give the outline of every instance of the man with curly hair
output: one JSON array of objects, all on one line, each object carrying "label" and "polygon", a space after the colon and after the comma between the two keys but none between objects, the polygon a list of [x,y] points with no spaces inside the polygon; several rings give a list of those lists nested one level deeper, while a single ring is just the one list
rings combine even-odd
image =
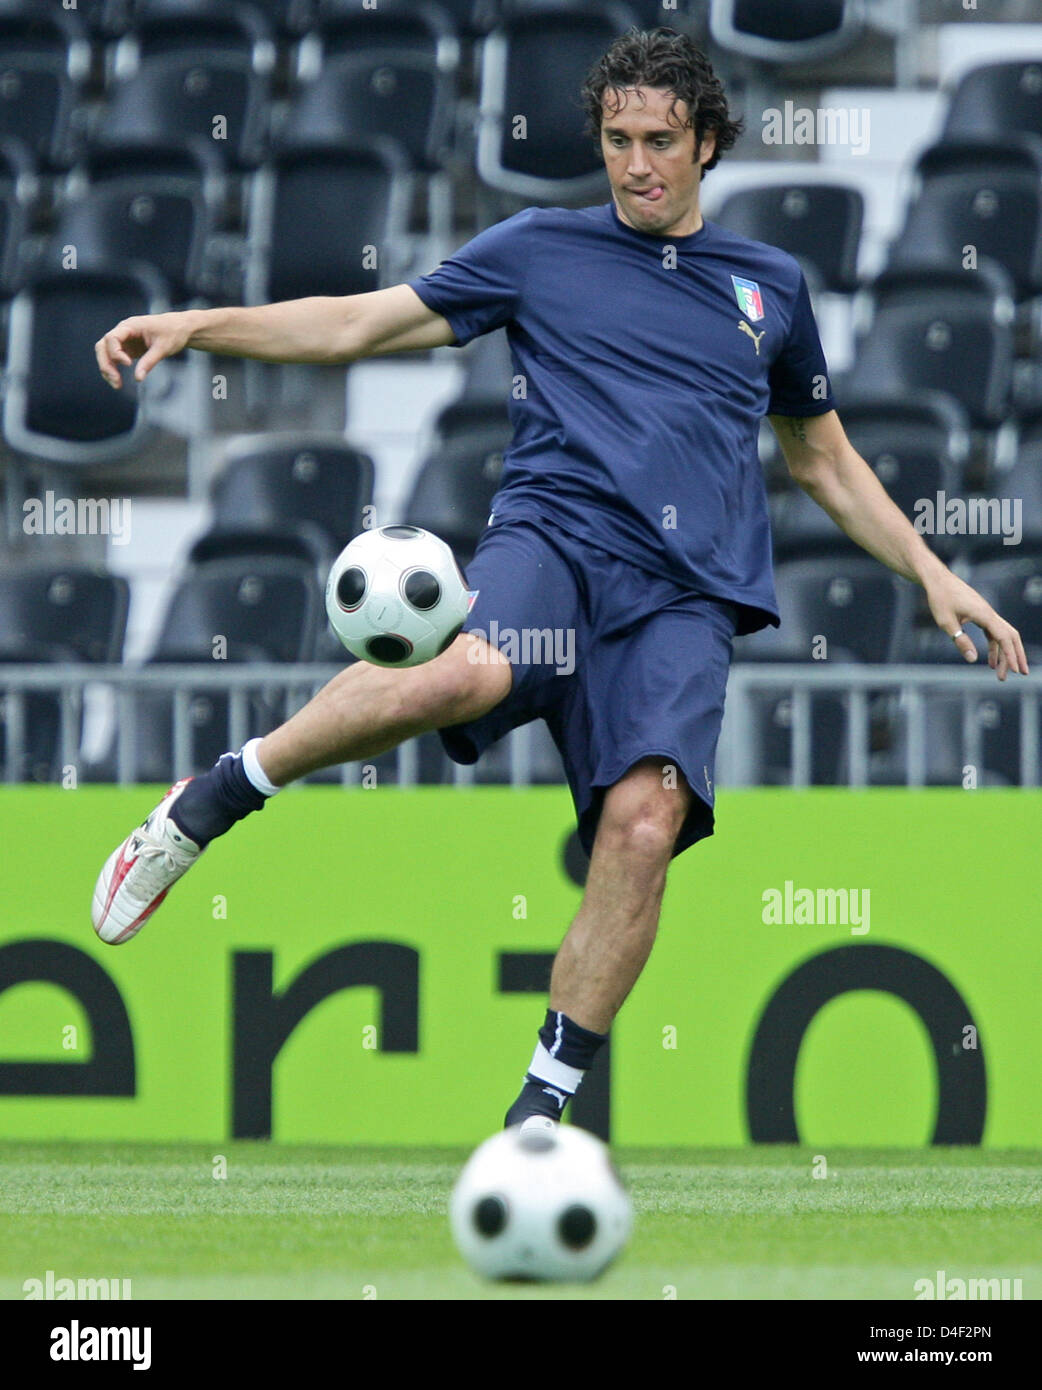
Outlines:
[{"label": "man with curly hair", "polygon": [[[435,661],[404,671],[352,664],[285,724],[196,778],[179,781],[147,821],[112,854],[97,883],[92,921],[104,941],[132,938],[206,845],[288,783],[326,766],[372,757],[423,731],[438,729],[450,756],[466,764],[513,727],[542,717],[560,750],[590,865],[582,903],[555,956],[547,1011],[528,1071],[506,1123],[557,1121],[579,1085],[652,950],[670,860],[714,830],[714,760],[734,635],[778,624],[765,489],[756,447],[760,421],[769,415],[794,477],[856,542],[897,573],[923,586],[934,617],[970,661],[977,653],[962,624],[976,622],[987,634],[997,678],[1028,669],[1019,634],[934,556],[849,443],[840,425],[804,278],[791,256],[703,221],[699,183],[740,133],[710,65],[688,37],[660,28],[620,37],[590,71],[582,94],[610,181],[611,201],[588,209],[530,208],[480,233],[430,274],[373,294],[132,318],[119,324],[97,343],[98,367],[114,387],[135,358],[138,381],[160,360],[187,347],[281,362],[349,362],[379,354],[457,345],[504,326],[522,390],[510,404],[515,432],[489,522],[467,576],[478,597],[462,635]],[[575,667],[554,663],[555,644],[517,646],[522,632],[571,634]],[[460,1038],[460,1067],[482,1040]]]}]

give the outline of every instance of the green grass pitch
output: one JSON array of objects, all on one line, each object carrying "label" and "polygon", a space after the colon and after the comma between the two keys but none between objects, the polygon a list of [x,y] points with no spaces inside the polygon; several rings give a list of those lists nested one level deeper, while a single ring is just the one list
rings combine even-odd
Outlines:
[{"label": "green grass pitch", "polygon": [[838,1150],[826,1154],[828,1177],[814,1177],[814,1150],[774,1146],[747,1150],[617,1150],[614,1155],[634,1200],[636,1218],[633,1239],[616,1265],[591,1286],[500,1286],[483,1283],[464,1267],[453,1246],[446,1215],[449,1192],[466,1154],[461,1150],[347,1149],[236,1142],[210,1149],[199,1145],[0,1144],[0,1298],[22,1299],[28,1278],[130,1278],[133,1299],[561,1299],[915,1299],[915,1280],[937,1276],[1020,1279],[1024,1300],[1042,1297],[1042,1153],[968,1149]]}]

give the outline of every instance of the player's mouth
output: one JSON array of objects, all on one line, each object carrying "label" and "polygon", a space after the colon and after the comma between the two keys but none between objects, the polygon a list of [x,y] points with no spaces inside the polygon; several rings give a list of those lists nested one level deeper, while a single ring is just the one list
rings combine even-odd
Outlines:
[{"label": "player's mouth", "polygon": [[652,203],[659,201],[664,195],[664,189],[660,184],[646,189],[631,189],[630,191],[636,196],[645,202]]}]

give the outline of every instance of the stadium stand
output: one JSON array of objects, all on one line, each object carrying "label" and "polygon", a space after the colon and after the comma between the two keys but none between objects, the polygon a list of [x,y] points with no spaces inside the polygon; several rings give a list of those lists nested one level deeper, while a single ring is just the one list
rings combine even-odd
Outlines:
[{"label": "stadium stand", "polygon": [[[227,745],[230,718],[266,728],[283,707],[297,661],[345,659],[315,618],[317,575],[375,497],[384,515],[428,525],[451,541],[465,564],[483,528],[509,428],[513,368],[502,331],[434,359],[419,353],[363,366],[384,375],[362,445],[353,438],[346,370],[305,369],[297,387],[262,363],[231,366],[188,353],[205,383],[230,380],[228,399],[174,391],[165,408],[189,440],[189,470],[158,466],[153,429],[163,382],[114,394],[97,379],[91,347],[100,330],[129,313],[170,303],[260,302],[315,293],[354,294],[421,273],[488,223],[528,203],[585,205],[609,193],[576,93],[589,59],[628,25],[667,22],[709,40],[712,60],[746,116],[746,135],[705,183],[706,216],[797,255],[811,284],[846,431],[909,517],[940,496],[982,518],[985,529],[927,528],[928,542],[999,604],[1038,653],[1042,498],[1042,25],[949,21],[954,7],[924,0],[918,10],[842,1],[691,0],[668,12],[655,0],[383,0],[374,12],[350,0],[110,0],[73,10],[27,0],[0,3],[0,301],[8,359],[3,402],[5,521],[0,564],[55,572],[105,560],[105,537],[26,537],[21,502],[56,479],[74,496],[112,475],[143,510],[177,503],[186,586],[135,620],[152,634],[141,649],[177,683],[178,657],[203,657],[202,626],[228,635],[235,662],[262,658],[286,668],[285,683],[233,698],[228,689],[137,694],[139,774],[167,778],[190,740],[193,767]],[[968,758],[995,784],[1041,778],[1026,756],[1015,702],[966,688],[930,688],[931,672],[960,679],[961,660],[907,585],[862,556],[789,476],[773,443],[765,449],[784,629],[736,642],[736,670],[797,669],[820,681],[842,661],[861,673],[867,746],[852,731],[855,687],[756,688],[749,768],[760,780],[908,780],[955,784]],[[433,735],[379,761],[381,779],[550,781],[561,775],[542,727],[517,734],[469,770],[450,765]],[[767,144],[757,115],[787,102],[870,112],[871,140],[862,148]],[[80,716],[42,687],[5,706],[21,724],[18,778],[50,778]],[[254,641],[249,577],[308,588],[298,647]],[[436,397],[409,384],[437,365],[447,384]],[[997,0],[989,19],[1023,19],[1024,7]],[[0,658],[10,672],[28,659],[3,638]],[[116,739],[91,775],[117,775]],[[1008,544],[995,519],[1017,515],[1018,542]],[[154,568],[140,585],[131,566],[131,596],[156,589]],[[140,731],[153,720],[165,730],[150,751]],[[811,642],[826,637],[830,661],[814,662]],[[31,660],[66,661],[43,641]],[[61,379],[52,372],[53,342],[62,342]],[[527,117],[526,139],[513,139],[516,115]]]}]

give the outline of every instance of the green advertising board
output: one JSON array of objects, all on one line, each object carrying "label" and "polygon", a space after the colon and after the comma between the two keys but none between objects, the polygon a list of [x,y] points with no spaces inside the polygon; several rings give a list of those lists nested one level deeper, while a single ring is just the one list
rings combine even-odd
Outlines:
[{"label": "green advertising board", "polygon": [[[137,939],[115,949],[96,940],[88,914],[93,882],[106,856],[158,799],[151,788],[7,788],[0,793],[0,1133],[10,1138],[193,1140],[271,1136],[282,1141],[382,1144],[472,1144],[497,1128],[522,1079],[543,1014],[548,963],[582,897],[563,854],[574,820],[565,788],[292,789],[210,848]],[[1036,894],[1042,795],[1028,791],[723,791],[717,803],[717,834],[672,864],[657,944],[573,1115],[621,1144],[726,1146],[785,1139],[816,1145],[1042,1144],[1038,1059],[1042,1052],[1042,938]]]}]

